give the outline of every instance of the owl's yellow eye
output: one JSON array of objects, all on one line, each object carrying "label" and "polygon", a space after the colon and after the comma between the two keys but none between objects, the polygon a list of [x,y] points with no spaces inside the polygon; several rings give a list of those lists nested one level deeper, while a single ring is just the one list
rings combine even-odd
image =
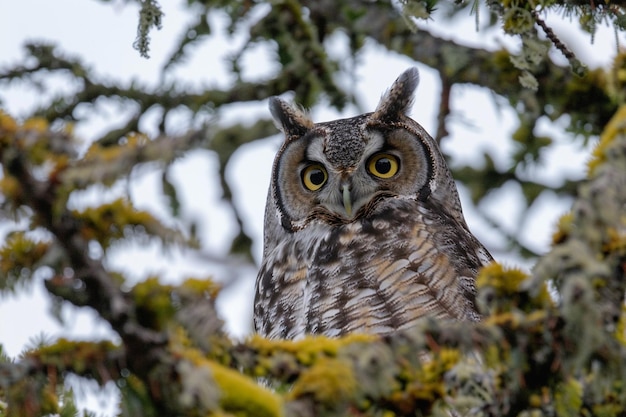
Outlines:
[{"label": "owl's yellow eye", "polygon": [[302,172],[302,180],[304,185],[308,190],[312,191],[316,191],[320,189],[326,182],[328,178],[327,172],[323,166],[319,164],[314,164],[306,167]]},{"label": "owl's yellow eye", "polygon": [[373,156],[369,161],[367,166],[368,171],[375,176],[383,179],[387,179],[393,177],[398,171],[399,167],[399,163],[398,158],[390,154],[384,153],[380,153]]}]

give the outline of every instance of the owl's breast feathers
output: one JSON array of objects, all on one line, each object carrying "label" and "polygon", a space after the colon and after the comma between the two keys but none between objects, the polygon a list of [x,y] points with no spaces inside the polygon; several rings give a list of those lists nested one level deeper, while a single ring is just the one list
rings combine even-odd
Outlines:
[{"label": "owl's breast feathers", "polygon": [[383,334],[413,326],[418,319],[426,316],[452,319],[478,321],[480,317],[475,306],[475,278],[479,268],[492,259],[489,253],[466,228],[443,211],[415,200],[395,198],[388,200],[366,218],[347,224],[330,226],[321,222],[310,223],[306,229],[291,234],[280,242],[265,256],[257,281],[254,317],[256,330],[262,335],[273,338],[296,338],[308,333],[336,336],[351,332],[361,332]]}]

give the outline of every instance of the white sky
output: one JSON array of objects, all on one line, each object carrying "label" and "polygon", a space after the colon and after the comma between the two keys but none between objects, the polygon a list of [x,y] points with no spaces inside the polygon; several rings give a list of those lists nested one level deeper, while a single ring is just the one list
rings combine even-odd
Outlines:
[{"label": "white sky", "polygon": [[[66,54],[78,56],[102,78],[129,82],[134,80],[146,85],[158,85],[162,63],[171,52],[185,24],[191,17],[182,6],[183,1],[163,0],[163,29],[151,34],[151,60],[142,59],[131,46],[136,35],[137,7],[116,2],[113,6],[94,1],[48,0],[21,0],[0,2],[0,68],[19,62],[23,56],[22,47],[26,40],[43,40],[56,42]],[[452,94],[452,116],[448,126],[451,136],[443,145],[454,163],[478,163],[481,153],[487,150],[496,160],[506,161],[513,145],[505,141],[516,124],[515,114],[506,106],[495,106],[503,100],[482,89],[457,85]],[[63,309],[64,327],[49,316],[50,306],[40,277],[33,285],[29,294],[0,297],[0,341],[9,355],[16,356],[32,338],[43,333],[55,337],[111,337],[111,332],[88,312],[69,307]],[[224,255],[233,235],[232,215],[224,203],[220,202],[215,157],[209,151],[193,152],[175,165],[173,179],[183,203],[184,216],[200,223],[199,234],[206,249],[216,256]],[[254,255],[260,261],[264,205],[271,164],[281,138],[277,135],[241,148],[228,170],[235,194],[235,200],[244,216],[246,232],[255,240]],[[227,268],[173,250],[165,257],[157,245],[119,248],[109,262],[111,266],[125,271],[136,281],[151,273],[160,273],[167,282],[175,282],[188,275],[201,276],[212,275],[223,279],[233,274]],[[491,195],[485,209],[510,231],[521,230],[524,242],[538,251],[546,251],[556,218],[568,209],[569,202],[549,195],[542,196],[531,223],[520,225],[521,198],[514,185],[510,185]],[[180,65],[167,77],[191,86],[211,85],[226,86],[232,79],[222,58],[245,38],[233,42],[219,35],[193,48],[185,64]],[[370,43],[360,58],[357,72],[357,88],[362,111],[373,111],[381,94],[403,70],[415,63],[408,58],[390,54]],[[603,26],[591,44],[589,36],[570,29],[577,24],[551,17],[547,20],[584,62],[593,67],[609,65],[616,52],[614,32]],[[223,293],[219,306],[228,328],[236,337],[250,333],[252,294],[256,270],[248,268],[236,271],[240,278]],[[559,144],[545,155],[545,165],[535,173],[545,179],[558,181],[564,171],[570,179],[582,176],[587,154],[576,151],[562,131],[565,121],[541,122],[541,130],[553,133]],[[475,19],[470,17],[442,25],[435,21],[419,22],[421,26],[463,43],[495,48],[505,44],[514,49],[517,41],[492,30],[475,31]],[[59,77],[43,91],[34,91],[16,83],[0,92],[5,110],[18,117],[42,102],[54,92],[72,91],[65,78]],[[412,116],[433,134],[435,129],[438,105],[439,79],[432,69],[419,65],[421,80]],[[164,202],[159,195],[159,173],[152,169],[142,169],[129,184],[134,203],[168,221]],[[89,140],[122,122],[132,110],[109,103],[96,105],[99,112],[77,130],[78,135]],[[276,68],[268,47],[259,47],[248,57],[244,75],[250,79],[261,79]],[[488,226],[479,219],[468,204],[467,192],[460,189],[469,226],[488,248],[501,243]],[[230,109],[222,118],[226,123],[269,116],[266,101]],[[311,111],[316,122],[355,115],[361,111],[350,107],[340,115],[319,105]],[[123,183],[116,190],[88,192],[75,203],[96,202],[120,193]],[[184,132],[188,127],[186,115],[182,113],[168,124],[172,132]],[[345,39],[338,35],[331,53],[338,57],[345,56]],[[508,264],[518,265],[522,262],[513,255],[497,253],[496,258]],[[149,132],[155,129],[145,121],[141,127]],[[114,411],[106,404],[100,404],[108,415]],[[558,61],[564,63],[558,52],[552,52]]]}]

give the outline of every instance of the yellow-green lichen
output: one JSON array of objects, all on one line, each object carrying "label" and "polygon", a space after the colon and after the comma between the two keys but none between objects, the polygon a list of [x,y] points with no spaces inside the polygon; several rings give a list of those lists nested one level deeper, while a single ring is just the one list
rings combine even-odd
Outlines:
[{"label": "yellow-green lichen", "polygon": [[347,402],[353,398],[357,385],[355,378],[349,365],[342,361],[332,358],[321,358],[310,368],[303,371],[295,383],[292,389],[287,395],[287,399],[295,399],[306,396],[310,396],[314,398],[315,402],[324,406],[331,407],[341,402]]},{"label": "yellow-green lichen", "polygon": [[626,346],[626,305],[623,304],[622,307],[620,317],[617,323],[615,331],[615,337],[621,344]]},{"label": "yellow-green lichen", "polygon": [[[47,383],[41,378],[36,379],[32,378],[24,378],[10,385],[2,391],[2,402],[6,407],[6,414],[0,414],[3,417],[41,416],[54,415],[58,415],[59,409],[59,403],[54,384]],[[0,407],[1,412],[3,407]]]},{"label": "yellow-green lichen", "polygon": [[0,141],[20,152],[27,154],[29,163],[34,166],[40,166],[44,163],[48,164],[46,171],[55,171],[58,166],[66,166],[68,162],[68,156],[63,149],[58,149],[52,145],[55,141],[61,139],[68,142],[72,139],[63,133],[55,132],[51,131],[49,123],[45,118],[37,117],[28,119],[21,124],[18,124],[8,116],[5,116],[0,119]]},{"label": "yellow-green lichen", "polygon": [[539,282],[517,268],[507,268],[494,262],[481,269],[477,277],[476,285],[478,289],[478,302],[482,312],[500,313],[517,309],[528,313],[551,304],[551,299],[545,282]]},{"label": "yellow-green lichen", "polygon": [[[120,347],[109,341],[100,341],[96,342],[86,341],[73,341],[62,338],[52,344],[40,347],[32,351],[27,353],[27,356],[35,358],[41,362],[55,367],[59,370],[70,369],[74,372],[80,374],[84,372],[89,372],[94,376],[98,376],[98,371],[105,371],[105,368],[98,369],[98,365],[107,362],[106,357],[113,351],[119,350]],[[105,379],[109,377],[108,370],[105,374],[99,376]]]},{"label": "yellow-green lichen", "polygon": [[182,293],[190,292],[192,296],[193,295],[197,296],[201,296],[205,294],[209,296],[210,298],[215,299],[220,291],[221,286],[209,278],[188,278],[183,281],[179,288]]},{"label": "yellow-green lichen", "polygon": [[458,350],[444,347],[430,357],[418,372],[418,384],[414,385],[412,393],[415,398],[433,401],[444,396],[445,392],[445,386],[443,380],[444,374],[454,367],[462,357]]},{"label": "yellow-green lichen", "polygon": [[554,408],[558,417],[567,417],[576,415],[580,415],[580,411],[583,401],[583,389],[581,383],[576,379],[570,378],[558,384],[554,397]]},{"label": "yellow-green lichen", "polygon": [[390,407],[400,415],[415,414],[416,410],[425,415],[438,415],[433,409],[447,394],[447,388],[445,380],[445,375],[459,365],[465,359],[459,350],[451,348],[438,348],[427,353],[423,351],[420,361],[421,365],[417,366],[406,364],[403,373],[404,387],[398,389],[386,396]]},{"label": "yellow-green lichen", "polygon": [[529,400],[528,402],[530,407],[535,408],[539,408],[541,407],[543,402],[542,400],[542,396],[537,393],[534,393],[529,396]]},{"label": "yellow-green lichen", "polygon": [[500,367],[508,361],[507,355],[507,351],[501,348],[504,346],[498,346],[494,344],[490,344],[485,348],[483,350],[483,359],[486,365],[493,368]]},{"label": "yellow-green lichen", "polygon": [[0,136],[0,142],[6,142],[4,135],[14,133],[18,129],[18,125],[14,118],[13,118],[7,113],[0,109]]},{"label": "yellow-green lichen", "polygon": [[[616,253],[626,254],[626,227],[624,230],[620,230],[614,227],[609,227],[607,230],[607,235],[608,241],[605,242],[602,249],[608,253]],[[626,226],[626,214],[623,214],[621,220],[622,224]]]},{"label": "yellow-green lichen", "polygon": [[619,404],[613,403],[611,404],[597,404],[593,405],[591,415],[595,417],[622,417],[624,414],[624,408]]},{"label": "yellow-green lichen", "polygon": [[30,238],[22,231],[10,233],[0,248],[0,290],[11,290],[15,289],[16,285],[25,283],[32,278],[34,271],[39,267],[42,260],[48,252],[50,247],[50,243],[36,240]]},{"label": "yellow-green lichen", "polygon": [[553,244],[558,244],[564,242],[571,233],[572,229],[574,226],[574,215],[570,212],[561,216],[558,221],[557,228],[552,237]]},{"label": "yellow-green lichen", "polygon": [[147,211],[136,210],[128,200],[121,198],[108,203],[103,204],[95,207],[89,207],[81,211],[75,210],[71,213],[77,218],[82,220],[82,226],[81,233],[86,240],[96,240],[106,249],[112,241],[122,239],[131,229],[139,226],[144,233],[154,229],[159,222]]},{"label": "yellow-green lichen", "polygon": [[37,117],[31,118],[26,120],[22,125],[22,129],[27,130],[31,130],[36,131],[42,133],[48,130],[49,125],[46,119]]},{"label": "yellow-green lichen", "polygon": [[183,349],[178,352],[184,359],[190,361],[194,367],[207,369],[219,390],[218,401],[220,408],[228,414],[242,417],[246,416],[265,417],[280,417],[284,416],[283,403],[281,397],[260,385],[254,380],[234,370],[221,365],[204,357],[201,352],[195,349]]},{"label": "yellow-green lichen", "polygon": [[4,196],[12,200],[15,200],[21,197],[22,189],[21,184],[13,176],[7,176],[0,179],[0,193]]},{"label": "yellow-green lichen", "polygon": [[518,312],[501,312],[503,313],[493,314],[485,318],[483,322],[488,326],[501,327],[505,327],[514,329],[518,328],[523,320],[523,316]]},{"label": "yellow-green lichen", "polygon": [[88,149],[83,159],[92,163],[101,162],[109,162],[113,163],[124,158],[125,154],[130,150],[136,149],[144,145],[149,142],[148,136],[138,133],[133,133],[126,135],[126,141],[116,146],[105,146],[98,142],[94,142]]},{"label": "yellow-green lichen", "polygon": [[626,105],[622,105],[617,111],[606,126],[602,134],[598,143],[592,153],[592,159],[587,163],[588,171],[588,176],[591,177],[595,174],[598,167],[606,162],[606,151],[614,141],[616,136],[621,135],[626,135]]},{"label": "yellow-green lichen", "polygon": [[172,302],[171,294],[173,290],[172,286],[161,284],[157,277],[151,277],[133,286],[132,292],[137,308],[138,320],[144,325],[157,330],[163,330],[175,314],[175,308]]},{"label": "yellow-green lichen", "polygon": [[357,334],[352,334],[342,338],[330,338],[322,336],[309,336],[301,340],[296,341],[282,340],[269,340],[256,335],[250,338],[247,344],[252,348],[258,351],[259,357],[269,357],[274,354],[283,352],[295,355],[300,363],[304,365],[311,365],[319,356],[336,356],[340,348],[353,343],[370,342],[379,338],[373,335]]},{"label": "yellow-green lichen", "polygon": [[476,283],[477,288],[490,287],[496,290],[497,295],[503,295],[512,294],[520,291],[520,286],[529,276],[519,269],[514,268],[508,269],[498,263],[494,262],[482,268],[477,278]]}]

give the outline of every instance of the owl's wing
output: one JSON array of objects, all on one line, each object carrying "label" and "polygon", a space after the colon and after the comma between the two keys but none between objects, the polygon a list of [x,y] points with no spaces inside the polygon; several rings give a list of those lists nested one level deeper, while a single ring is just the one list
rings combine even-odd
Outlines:
[{"label": "owl's wing", "polygon": [[372,268],[363,272],[367,274],[376,274],[381,295],[396,307],[396,313],[399,318],[397,328],[405,328],[417,319],[425,316],[463,320],[478,321],[480,317],[475,305],[475,279],[480,267],[490,261],[491,257],[486,250],[468,231],[456,227],[448,229],[441,224],[434,232],[429,231],[421,224],[413,224],[412,229],[412,238],[407,240],[404,245],[389,249],[389,260],[384,260]]},{"label": "owl's wing", "polygon": [[265,254],[257,278],[254,305],[254,326],[257,333],[269,338],[281,338],[292,339],[302,335],[306,332],[305,323],[307,309],[304,303],[305,295],[305,289],[310,269],[310,260],[306,256],[305,248],[293,235],[289,235],[274,245],[274,249]]}]

